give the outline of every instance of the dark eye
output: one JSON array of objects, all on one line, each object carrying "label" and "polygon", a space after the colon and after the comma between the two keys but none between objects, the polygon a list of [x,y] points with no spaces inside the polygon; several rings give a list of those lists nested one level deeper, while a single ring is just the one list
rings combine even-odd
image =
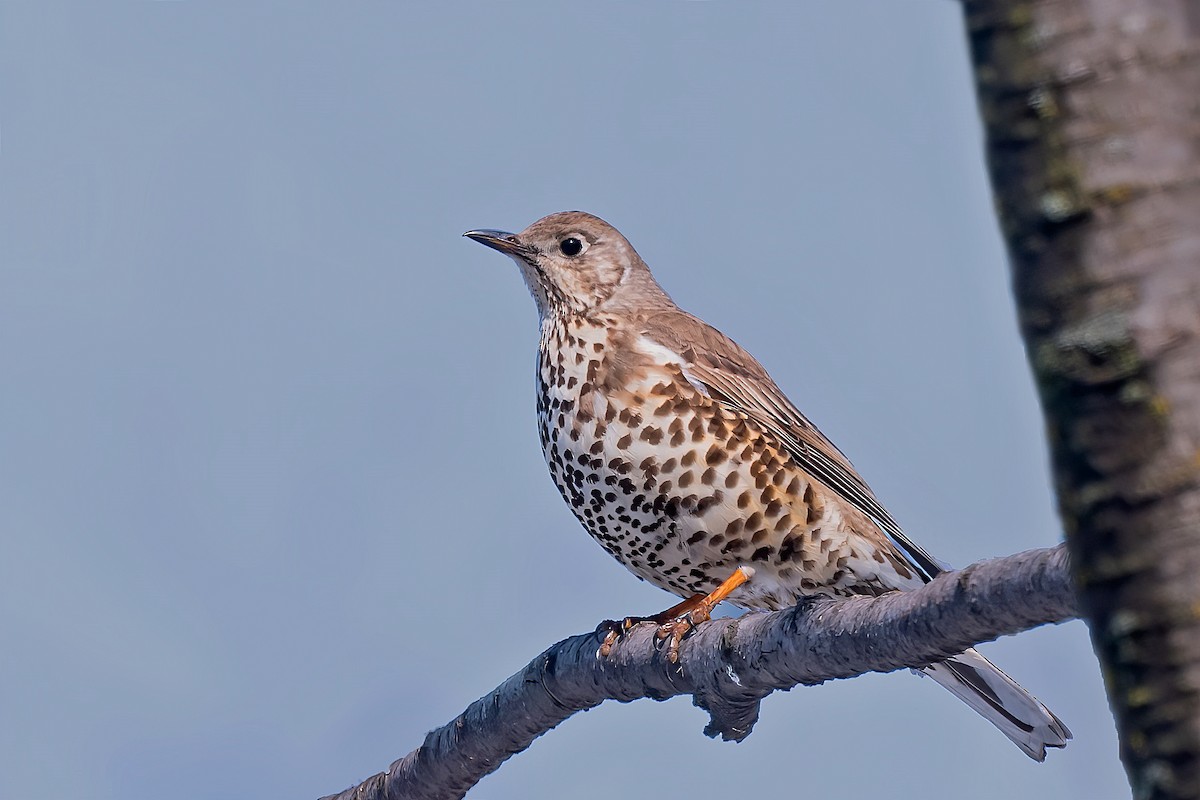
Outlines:
[{"label": "dark eye", "polygon": [[584,245],[580,238],[572,236],[564,239],[560,242],[560,249],[563,254],[569,257],[577,256],[583,251]]}]

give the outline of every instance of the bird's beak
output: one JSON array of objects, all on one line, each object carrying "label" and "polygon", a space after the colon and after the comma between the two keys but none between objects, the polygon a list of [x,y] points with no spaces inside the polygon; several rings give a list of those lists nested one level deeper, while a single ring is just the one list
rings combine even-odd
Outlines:
[{"label": "bird's beak", "polygon": [[471,239],[507,255],[518,257],[528,260],[533,256],[533,249],[519,242],[515,234],[505,231],[485,229],[466,231],[463,236]]}]

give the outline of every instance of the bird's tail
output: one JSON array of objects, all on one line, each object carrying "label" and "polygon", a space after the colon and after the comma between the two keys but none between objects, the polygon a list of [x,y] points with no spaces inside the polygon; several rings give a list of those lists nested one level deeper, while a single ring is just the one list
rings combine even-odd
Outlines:
[{"label": "bird's tail", "polygon": [[1066,725],[1044,705],[997,667],[972,648],[946,661],[934,664],[918,671],[932,678],[994,725],[1028,755],[1039,762],[1044,761],[1047,747],[1063,748],[1073,736]]}]

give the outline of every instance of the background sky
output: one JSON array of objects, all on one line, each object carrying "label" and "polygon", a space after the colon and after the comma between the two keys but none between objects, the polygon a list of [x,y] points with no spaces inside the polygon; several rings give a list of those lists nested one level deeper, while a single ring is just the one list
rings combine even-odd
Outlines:
[{"label": "background sky", "polygon": [[[916,540],[955,565],[1059,542],[1037,405],[1018,335],[986,176],[960,11],[954,2],[880,0],[832,3],[7,3],[0,6],[0,797],[16,798],[313,797],[342,789],[384,768],[555,641],[615,616],[659,611],[673,601],[612,561],[578,526],[545,474],[534,425],[535,312],[512,262],[459,236],[477,226],[518,230],[548,212],[580,208],[603,216],[626,233],[676,300],[743,343],[851,458]],[[903,673],[867,676],[769,697],[755,733],[740,746],[704,738],[705,715],[686,699],[605,706],[569,720],[474,789],[477,798],[680,796],[959,798],[1127,798],[1110,713],[1082,622],[1010,637],[983,650],[1067,720],[1077,740],[1038,766],[937,685]]]}]

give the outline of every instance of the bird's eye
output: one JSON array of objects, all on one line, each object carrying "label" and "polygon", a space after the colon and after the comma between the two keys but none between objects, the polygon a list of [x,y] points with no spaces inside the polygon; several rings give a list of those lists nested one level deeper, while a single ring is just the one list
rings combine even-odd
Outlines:
[{"label": "bird's eye", "polygon": [[561,252],[568,257],[573,257],[579,255],[585,248],[584,240],[576,236],[570,236],[561,240],[559,245]]}]

